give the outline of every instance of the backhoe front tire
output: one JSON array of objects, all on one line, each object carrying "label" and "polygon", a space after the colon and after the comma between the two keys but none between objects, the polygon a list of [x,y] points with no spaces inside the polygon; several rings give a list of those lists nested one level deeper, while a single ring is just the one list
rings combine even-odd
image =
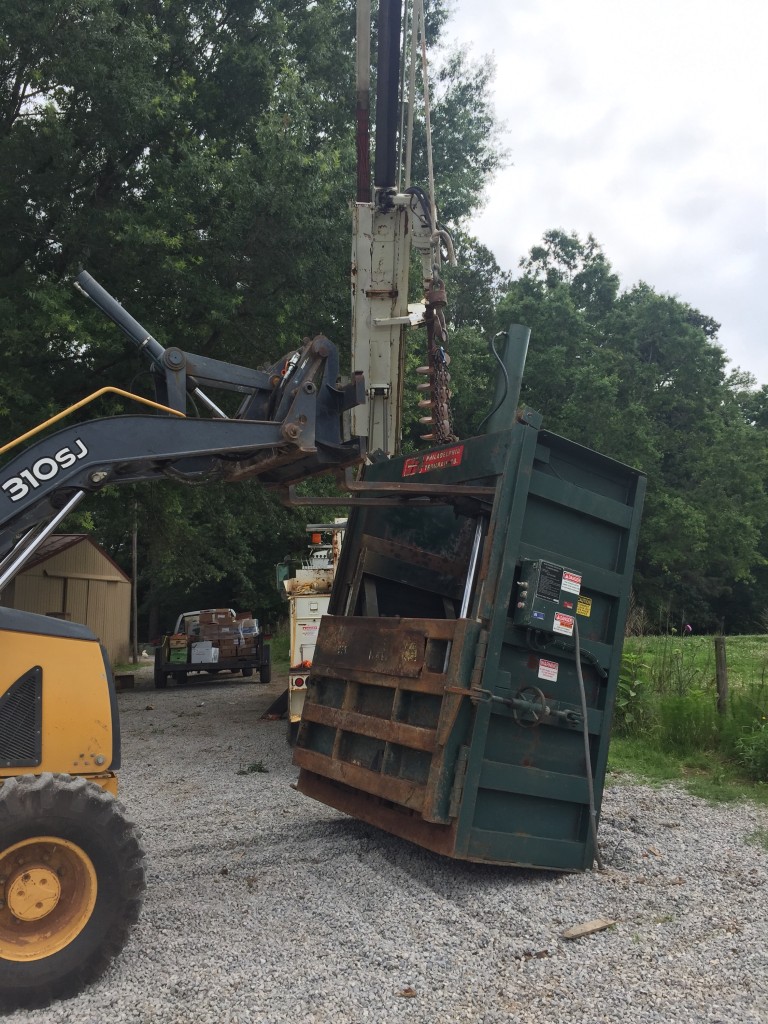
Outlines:
[{"label": "backhoe front tire", "polygon": [[47,1005],[52,999],[73,996],[102,974],[123,947],[139,915],[145,885],[143,857],[138,830],[125,817],[121,805],[101,787],[80,777],[49,773],[8,778],[0,788],[0,1011]]}]

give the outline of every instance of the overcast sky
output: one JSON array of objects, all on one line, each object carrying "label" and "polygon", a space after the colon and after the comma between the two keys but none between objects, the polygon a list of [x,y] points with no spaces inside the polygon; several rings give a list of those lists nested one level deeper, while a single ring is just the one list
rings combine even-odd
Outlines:
[{"label": "overcast sky", "polygon": [[515,269],[519,259],[550,227],[595,234],[626,288],[643,279],[658,291],[675,295],[721,323],[720,342],[734,366],[750,371],[761,384],[768,384],[768,66],[768,3],[764,0],[454,0],[455,12],[448,31],[478,59],[493,53],[497,65],[495,99],[512,165],[499,174],[489,191],[487,205],[473,223],[474,234],[492,250],[503,269]]}]

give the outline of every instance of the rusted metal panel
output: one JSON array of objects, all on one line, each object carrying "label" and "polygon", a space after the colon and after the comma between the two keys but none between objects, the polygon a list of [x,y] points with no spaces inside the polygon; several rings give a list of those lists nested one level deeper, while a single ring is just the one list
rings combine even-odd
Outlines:
[{"label": "rusted metal panel", "polygon": [[407,544],[391,539],[386,539],[374,536],[365,536],[362,541],[367,554],[379,555],[401,565],[406,569],[423,569],[439,577],[446,577],[451,585],[463,582],[465,566],[463,557],[439,555],[424,550],[413,544]]},{"label": "rusted metal panel", "polygon": [[350,671],[333,670],[329,668],[324,668],[321,673],[316,657],[313,663],[311,679],[316,680],[323,678],[336,679],[347,682],[351,679],[356,683],[388,690],[406,689],[414,693],[442,695],[444,689],[443,676],[424,672],[419,678],[403,676],[386,675],[374,672],[368,672],[357,669]]},{"label": "rusted metal panel", "polygon": [[369,823],[439,854],[451,855],[455,847],[455,823],[448,825],[433,824],[413,813],[396,806],[391,806],[371,797],[366,793],[331,780],[318,772],[301,770],[297,786],[298,791],[365,822]]},{"label": "rusted metal panel", "polygon": [[319,638],[313,663],[316,672],[332,671],[334,675],[340,675],[360,669],[364,671],[399,677],[416,677],[420,674],[424,661],[426,642],[425,636],[414,630],[405,634],[398,632],[398,646],[393,648],[394,625],[382,620],[337,620],[328,618],[323,622],[322,644]]},{"label": "rusted metal panel", "polygon": [[[419,810],[426,821],[441,823],[449,822],[448,811],[457,749],[451,738],[470,676],[466,635],[478,632],[477,624],[462,620],[375,620],[358,618],[326,617],[322,623],[312,675],[313,683],[304,710],[302,727],[306,747],[310,747],[322,734],[326,760],[315,760],[316,771],[351,784],[347,768],[341,777],[332,764],[344,760],[343,751],[350,735],[380,741],[381,748],[360,748],[355,755],[371,759],[360,766],[378,772],[383,780],[375,785],[367,775],[360,787],[402,804],[401,785],[390,782],[408,772],[419,784]],[[350,658],[337,665],[335,656],[340,644],[363,651],[362,663],[367,664],[368,637],[379,643],[384,636],[391,652],[400,652],[409,644],[418,642],[421,652],[417,662],[422,666],[421,677],[386,675],[359,670]],[[325,691],[329,681],[344,688],[339,707],[323,704],[318,694]],[[301,741],[296,755],[297,763],[306,767]],[[405,790],[409,808],[414,806],[412,789]],[[449,692],[453,684],[464,683],[462,692]],[[315,726],[327,730],[321,734],[313,733]]]},{"label": "rusted metal panel", "polygon": [[402,620],[342,617],[326,615],[322,621],[313,660],[313,678],[325,676],[387,686],[401,685],[422,692],[441,692],[444,653],[456,630],[456,622],[449,620],[440,621],[412,619]]},{"label": "rusted metal panel", "polygon": [[309,750],[296,748],[294,752],[294,761],[300,767],[353,787],[377,797],[392,801],[404,807],[418,810],[424,805],[424,786],[412,781],[389,777],[363,766],[336,759],[329,758]]},{"label": "rusted metal panel", "polygon": [[434,730],[409,725],[351,711],[338,709],[311,703],[307,708],[303,716],[306,720],[346,731],[352,731],[361,735],[432,753],[436,747]]}]

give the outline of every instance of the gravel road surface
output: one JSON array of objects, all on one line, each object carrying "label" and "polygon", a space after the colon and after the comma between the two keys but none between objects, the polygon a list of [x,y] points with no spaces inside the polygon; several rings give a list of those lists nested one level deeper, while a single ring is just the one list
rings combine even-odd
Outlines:
[{"label": "gravel road surface", "polygon": [[[576,876],[469,865],[443,859],[307,799],[290,787],[295,778],[283,722],[260,722],[260,714],[280,689],[281,679],[268,686],[235,679],[162,691],[136,689],[120,693],[123,733],[122,800],[143,831],[148,863],[148,888],[142,918],[128,946],[103,979],[75,999],[7,1016],[8,1022],[106,1024],[388,1024],[392,1022],[506,1024],[623,1022],[762,1024],[768,1023],[768,852],[754,838],[768,833],[768,812],[748,805],[712,807],[674,788],[611,784],[604,801],[600,838],[607,871]],[[614,919],[614,927],[577,940],[562,939],[564,929],[600,917]]]}]

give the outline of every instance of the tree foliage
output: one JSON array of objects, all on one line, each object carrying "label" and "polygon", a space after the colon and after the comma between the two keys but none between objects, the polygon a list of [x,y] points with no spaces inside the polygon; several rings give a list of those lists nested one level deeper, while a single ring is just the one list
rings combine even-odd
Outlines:
[{"label": "tree foliage", "polygon": [[[1,1],[0,58],[0,310],[6,366],[14,371],[0,377],[0,432],[9,439],[106,383],[151,395],[147,370],[114,327],[71,287],[71,279],[84,266],[163,344],[254,367],[270,363],[306,336],[325,332],[346,355],[350,326],[349,273],[350,229],[349,198],[354,194],[354,0],[58,0]],[[259,609],[273,602],[272,563],[304,546],[303,516],[285,509],[255,484],[195,491],[168,483],[103,495],[89,507],[87,520],[126,566],[135,500],[138,504],[143,611],[161,610],[165,622],[180,603],[242,600]],[[437,176],[446,180],[446,214],[457,224],[478,202],[497,160],[489,95],[489,73],[454,54],[440,66],[433,108]],[[428,34],[436,45],[447,16],[442,0],[428,4]],[[97,412],[105,414],[121,411],[110,399]]]},{"label": "tree foliage", "polygon": [[764,397],[742,373],[727,374],[725,355],[716,342],[718,324],[680,300],[660,293],[642,282],[624,291],[597,241],[551,230],[521,263],[523,272],[499,305],[501,320],[517,319],[533,328],[523,395],[527,402],[544,413],[547,427],[645,471],[649,479],[636,576],[637,597],[657,623],[681,617],[695,620],[705,629],[725,621],[731,628],[748,626],[726,610],[736,584],[751,582],[766,553],[762,536],[767,511],[764,487],[768,466],[762,416]]}]

